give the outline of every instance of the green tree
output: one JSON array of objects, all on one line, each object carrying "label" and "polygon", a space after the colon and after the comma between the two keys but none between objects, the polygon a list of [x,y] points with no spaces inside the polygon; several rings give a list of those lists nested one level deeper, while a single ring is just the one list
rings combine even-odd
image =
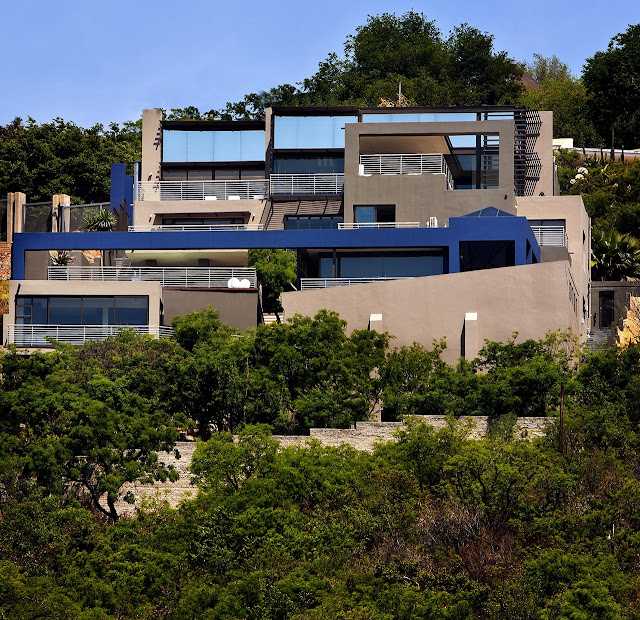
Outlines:
[{"label": "green tree", "polygon": [[296,255],[292,252],[286,250],[270,249],[253,249],[249,251],[248,262],[249,266],[255,267],[258,280],[262,286],[263,308],[268,312],[275,312],[277,316],[282,310],[280,299],[281,293],[296,280]]},{"label": "green tree", "polygon": [[595,228],[592,235],[592,279],[597,280],[610,280],[614,281],[627,280],[637,280],[640,276],[640,241],[627,234],[622,235],[613,229],[603,232]]},{"label": "green tree", "polygon": [[104,202],[109,200],[110,186],[110,167],[113,162],[127,163],[131,174],[134,160],[141,158],[141,121],[122,124],[110,123],[108,130],[99,124],[88,130],[58,118],[49,123],[38,124],[30,117],[25,125],[18,117],[6,127],[0,127],[0,195],[15,191],[24,192],[30,201],[50,200],[52,195],[62,193],[70,195],[73,204]]},{"label": "green tree", "polygon": [[576,146],[596,146],[602,143],[600,137],[594,127],[589,115],[587,92],[585,87],[581,80],[572,76],[567,65],[555,56],[546,58],[538,54],[534,54],[534,61],[526,66],[526,70],[537,80],[538,84],[526,86],[519,99],[520,103],[530,110],[549,110],[553,112],[553,134],[554,138],[570,137],[574,138]]},{"label": "green tree", "polygon": [[271,428],[265,425],[251,425],[239,432],[237,443],[230,432],[216,433],[206,442],[199,442],[193,457],[190,469],[199,485],[206,490],[221,491],[231,493],[236,492],[253,476],[265,476],[273,471],[278,444],[271,436]]},{"label": "green tree", "polygon": [[632,149],[640,146],[640,24],[629,26],[627,30],[613,37],[606,51],[599,51],[592,57],[586,59],[582,76],[589,98],[589,113],[600,135],[604,137],[611,147]]}]

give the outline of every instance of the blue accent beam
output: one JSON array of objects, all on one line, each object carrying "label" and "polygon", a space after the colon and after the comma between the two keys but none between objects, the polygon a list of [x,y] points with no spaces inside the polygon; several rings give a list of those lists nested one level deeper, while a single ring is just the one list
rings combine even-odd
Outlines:
[{"label": "blue accent beam", "polygon": [[459,272],[459,242],[469,240],[516,240],[516,264],[526,264],[524,248],[528,238],[538,261],[540,251],[534,235],[525,218],[518,217],[450,218],[450,228],[363,229],[329,230],[228,231],[123,232],[89,233],[85,232],[43,233],[20,233],[14,235],[12,251],[13,261],[13,280],[23,280],[25,275],[25,251],[38,250],[168,250],[281,248],[294,250],[303,249],[419,249],[447,247],[449,251],[449,273]]}]

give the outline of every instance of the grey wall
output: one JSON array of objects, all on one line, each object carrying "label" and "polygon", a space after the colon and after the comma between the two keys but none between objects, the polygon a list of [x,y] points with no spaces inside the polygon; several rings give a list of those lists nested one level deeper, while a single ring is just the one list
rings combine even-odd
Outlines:
[{"label": "grey wall", "polygon": [[[353,123],[345,125],[345,185],[344,214],[345,222],[353,222],[353,205],[396,205],[396,221],[419,221],[423,227],[430,217],[437,217],[440,226],[448,222],[449,217],[464,215],[487,206],[493,206],[509,213],[515,213],[514,170],[513,154],[514,148],[514,121],[484,121],[468,122],[456,121],[450,122],[416,123]],[[474,134],[498,134],[500,139],[499,172],[499,190],[447,190],[444,176],[439,174],[409,175],[379,175],[359,176],[360,137],[365,136],[428,136]]]},{"label": "grey wall", "polygon": [[163,293],[164,313],[164,325],[170,325],[173,317],[199,311],[211,306],[220,313],[222,322],[232,327],[244,330],[257,326],[258,306],[258,295],[257,290],[245,290],[219,291],[184,289],[164,289]]}]

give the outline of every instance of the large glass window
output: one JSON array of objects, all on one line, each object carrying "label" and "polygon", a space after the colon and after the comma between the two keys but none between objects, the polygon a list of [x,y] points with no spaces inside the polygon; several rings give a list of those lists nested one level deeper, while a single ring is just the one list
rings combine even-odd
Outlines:
[{"label": "large glass window", "polygon": [[120,296],[108,297],[86,296],[41,296],[37,297],[18,297],[16,301],[16,324],[53,325],[105,325],[109,324],[132,325],[146,325],[148,321],[148,296]]},{"label": "large glass window", "polygon": [[285,229],[290,230],[318,230],[337,229],[339,223],[343,222],[343,216],[285,216]]},{"label": "large glass window", "polygon": [[53,297],[49,299],[49,324],[67,324],[76,325],[82,323],[81,317],[82,313],[81,303],[83,298],[63,297]]},{"label": "large glass window", "polygon": [[395,222],[395,205],[377,205],[375,206],[354,206],[354,221],[357,223],[388,223]]},{"label": "large glass window", "polygon": [[442,122],[465,121],[476,121],[477,117],[476,113],[465,112],[466,113],[379,113],[381,114],[373,113],[363,114],[362,121],[367,123],[382,122]]},{"label": "large glass window", "polygon": [[[348,253],[338,254],[336,258],[336,272],[335,277],[346,278],[406,277],[417,277],[442,274],[444,270],[444,251],[440,249],[428,253],[408,252],[378,252]],[[333,256],[321,256],[319,260],[319,278],[333,278]]]},{"label": "large glass window", "polygon": [[312,174],[335,173],[339,174],[344,173],[344,157],[306,157],[304,158],[276,158],[274,161],[274,173],[279,174]]},{"label": "large glass window", "polygon": [[344,148],[345,142],[344,123],[357,122],[357,116],[276,116],[274,120],[274,149],[309,149],[332,148]]},{"label": "large glass window", "polygon": [[144,297],[115,297],[115,324],[122,325],[142,325],[148,323],[148,298]]},{"label": "large glass window", "polygon": [[163,133],[163,162],[215,162],[238,161],[263,161],[265,157],[265,130],[213,131],[188,131],[166,130]]},{"label": "large glass window", "polygon": [[459,245],[460,253],[460,271],[470,271],[512,266],[515,266],[515,242],[512,240],[497,240],[495,241],[461,241]]}]

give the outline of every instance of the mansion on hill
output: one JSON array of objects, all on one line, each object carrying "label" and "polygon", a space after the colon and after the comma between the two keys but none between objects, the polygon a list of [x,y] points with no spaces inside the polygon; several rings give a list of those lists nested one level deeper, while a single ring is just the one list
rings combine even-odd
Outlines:
[{"label": "mansion on hill", "polygon": [[[114,232],[81,232],[79,208],[70,205],[68,196],[55,196],[43,224],[34,224],[33,210],[22,193],[8,195],[6,240],[12,243],[12,273],[9,314],[4,316],[5,340],[24,347],[48,346],[47,337],[72,342],[103,338],[127,325],[159,336],[170,332],[171,318],[212,305],[225,323],[243,330],[264,321],[256,272],[246,264],[250,248],[286,248],[297,254],[297,283],[281,296],[286,316],[312,315],[322,308],[338,311],[350,329],[367,328],[390,332],[393,346],[447,339],[446,361],[474,357],[485,340],[504,341],[517,331],[520,338],[541,338],[550,330],[571,328],[584,341],[590,327],[590,223],[580,196],[559,196],[552,149],[552,114],[510,106],[485,106],[473,108],[272,107],[261,121],[166,121],[158,108],[143,112],[143,157],[131,178],[120,163],[112,167],[110,208],[119,222]],[[54,264],[61,249],[76,257],[72,264]]]}]

